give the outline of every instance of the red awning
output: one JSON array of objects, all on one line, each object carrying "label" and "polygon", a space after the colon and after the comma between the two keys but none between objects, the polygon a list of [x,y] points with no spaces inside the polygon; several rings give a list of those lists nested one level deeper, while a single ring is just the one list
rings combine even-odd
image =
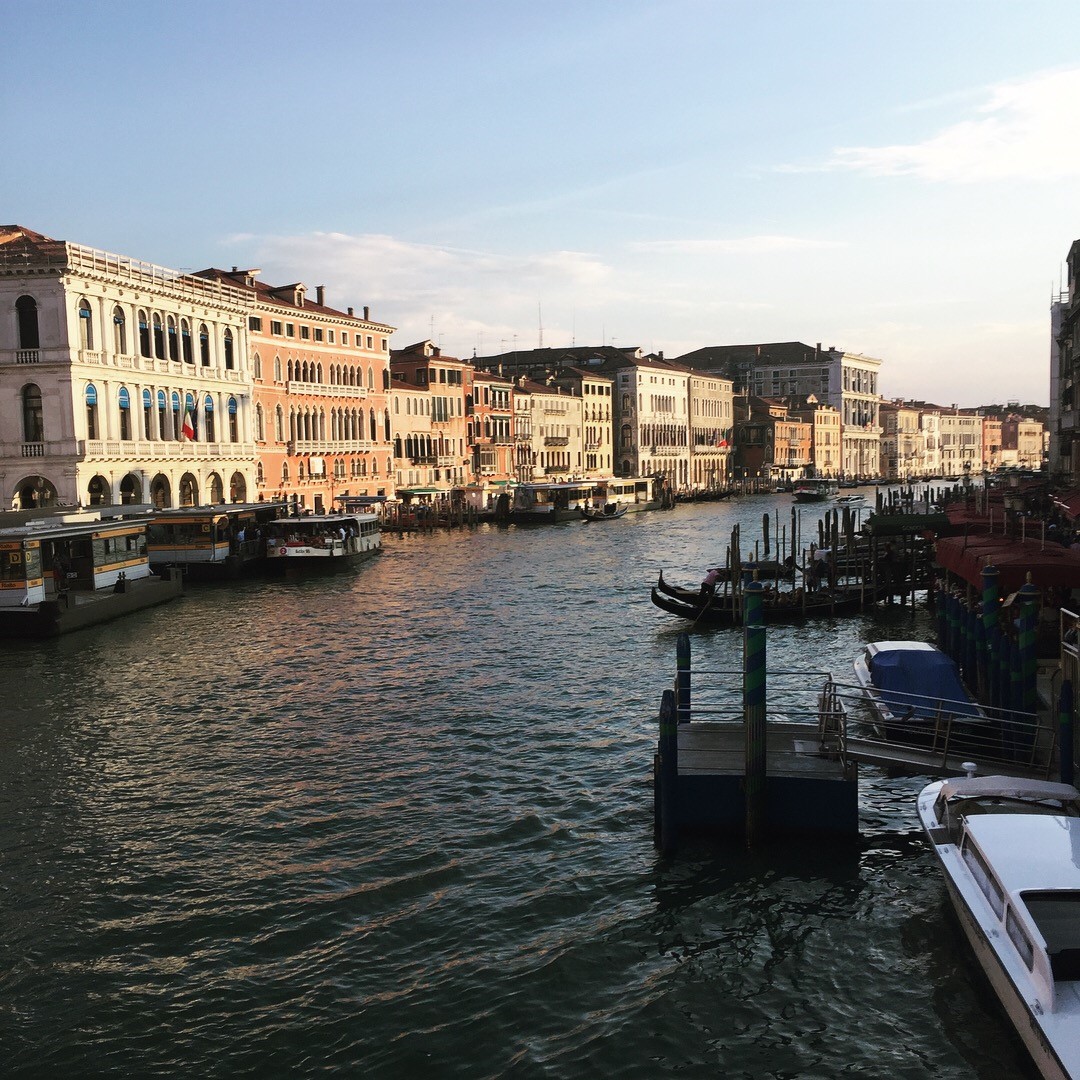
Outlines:
[{"label": "red awning", "polygon": [[999,593],[1003,596],[1021,587],[1030,572],[1032,583],[1043,591],[1049,587],[1080,588],[1080,553],[1063,547],[1054,542],[1044,542],[1038,539],[1022,540],[1000,536],[980,535],[944,537],[936,542],[936,555],[938,564],[981,590],[983,567],[993,565],[999,569]]},{"label": "red awning", "polygon": [[1075,521],[1080,514],[1080,488],[1074,488],[1054,497],[1053,501],[1055,506],[1061,510],[1068,517],[1070,521]]}]

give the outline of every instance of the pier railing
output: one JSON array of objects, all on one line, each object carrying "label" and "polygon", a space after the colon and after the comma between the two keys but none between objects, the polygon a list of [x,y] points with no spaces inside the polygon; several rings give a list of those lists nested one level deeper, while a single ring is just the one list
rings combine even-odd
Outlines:
[{"label": "pier railing", "polygon": [[959,774],[965,761],[975,762],[980,772],[996,772],[1045,778],[1053,774],[1057,760],[1058,731],[1053,719],[1045,715],[981,705],[973,714],[971,703],[942,698],[928,699],[925,694],[889,691],[888,711],[894,719],[884,720],[862,686],[831,683],[830,693],[846,706],[846,752],[853,760],[929,774]]},{"label": "pier railing", "polygon": [[[770,728],[782,726],[787,734],[799,736],[795,741],[769,746],[768,755],[771,768],[783,768],[784,759],[793,760],[809,752],[837,759],[846,770],[847,764],[848,715],[844,697],[828,673],[799,670],[768,670],[764,673],[767,686],[766,726]],[[746,721],[743,670],[693,668],[680,670],[675,680],[674,691],[676,710],[680,723],[744,726]]]}]

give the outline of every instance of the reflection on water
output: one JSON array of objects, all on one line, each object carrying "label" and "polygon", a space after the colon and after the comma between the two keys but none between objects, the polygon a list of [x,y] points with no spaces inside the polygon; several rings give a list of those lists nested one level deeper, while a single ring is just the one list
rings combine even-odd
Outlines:
[{"label": "reflection on water", "polygon": [[[310,1075],[330,1071],[386,1077],[803,1076],[1027,1076],[1025,1060],[981,990],[969,955],[947,918],[940,879],[915,830],[914,797],[922,782],[862,774],[862,841],[844,848],[782,847],[751,855],[702,842],[663,862],[652,847],[651,764],[660,694],[673,677],[677,621],[651,606],[648,591],[659,569],[687,584],[719,560],[737,519],[748,537],[766,511],[790,517],[790,502],[779,496],[630,516],[601,528],[574,523],[541,530],[497,528],[388,541],[384,553],[352,574],[192,590],[178,603],[54,643],[9,646],[0,657],[7,697],[0,706],[0,845],[5,961],[0,980],[0,1036],[9,1075]],[[860,641],[928,635],[926,614],[897,607],[869,615],[769,631],[770,665],[831,670],[845,680]],[[737,630],[694,631],[695,658],[716,667],[738,666],[742,641]]]}]

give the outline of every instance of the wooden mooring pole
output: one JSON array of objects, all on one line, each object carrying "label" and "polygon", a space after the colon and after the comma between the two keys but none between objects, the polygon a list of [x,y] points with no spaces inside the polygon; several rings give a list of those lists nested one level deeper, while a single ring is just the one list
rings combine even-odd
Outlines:
[{"label": "wooden mooring pole", "polygon": [[767,809],[766,804],[766,638],[762,610],[762,595],[764,587],[761,582],[755,581],[746,585],[744,615],[744,657],[743,696],[745,735],[745,830],[747,846],[752,849],[765,834]]}]

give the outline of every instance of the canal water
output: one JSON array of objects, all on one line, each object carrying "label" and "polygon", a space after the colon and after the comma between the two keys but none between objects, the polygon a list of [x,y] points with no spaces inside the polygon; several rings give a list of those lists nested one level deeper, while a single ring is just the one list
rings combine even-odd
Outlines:
[{"label": "canal water", "polygon": [[[666,862],[652,846],[651,764],[660,694],[673,678],[678,621],[650,605],[649,588],[661,567],[672,582],[692,584],[723,556],[735,521],[752,540],[766,511],[790,527],[790,496],[760,496],[602,522],[535,529],[490,527],[387,541],[383,554],[357,569],[317,580],[193,588],[177,603],[52,643],[4,646],[0,711],[0,1067],[5,1077],[530,1077],[1027,1078],[1036,1074],[969,955],[915,821],[914,796],[925,781],[861,771],[861,838],[845,845],[782,845],[748,856],[738,844],[694,843]],[[927,615],[898,605],[872,615],[769,630],[769,665],[847,674],[860,641],[929,635]],[[739,665],[739,631],[694,632],[695,659],[722,668]]]}]

